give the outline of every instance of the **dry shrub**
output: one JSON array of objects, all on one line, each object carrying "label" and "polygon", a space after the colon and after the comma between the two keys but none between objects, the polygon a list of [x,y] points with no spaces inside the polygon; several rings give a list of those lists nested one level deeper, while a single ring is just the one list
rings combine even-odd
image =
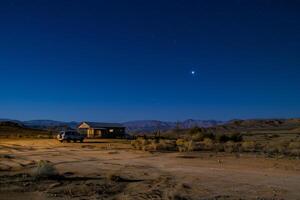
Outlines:
[{"label": "dry shrub", "polygon": [[279,154],[287,154],[288,152],[288,148],[289,142],[284,140],[280,141],[274,141],[270,142],[266,145],[265,145],[263,149],[265,153],[266,153],[270,155]]},{"label": "dry shrub", "polygon": [[239,147],[238,143],[236,143],[232,141],[229,141],[225,143],[224,146],[224,151],[230,153],[234,152],[238,152],[239,151]]},{"label": "dry shrub", "polygon": [[58,171],[57,170],[49,161],[41,160],[37,162],[37,166],[33,171],[33,173],[32,173],[35,178],[49,178],[54,177],[59,175]]},{"label": "dry shrub", "polygon": [[190,197],[191,187],[189,185],[182,183],[184,184],[179,184],[165,192],[164,197],[163,199],[170,200],[191,200],[192,198]]},{"label": "dry shrub", "polygon": [[246,142],[242,142],[241,146],[241,150],[245,152],[255,152],[257,147],[256,143],[253,141],[244,141]]},{"label": "dry shrub", "polygon": [[213,150],[214,148],[214,144],[213,140],[209,138],[205,138],[201,144],[203,145],[202,149],[205,150]]},{"label": "dry shrub", "polygon": [[291,156],[295,156],[299,157],[300,155],[300,149],[291,149],[290,151],[289,149],[289,153]]},{"label": "dry shrub", "polygon": [[120,175],[115,173],[109,173],[107,174],[107,178],[109,181],[113,181],[117,182],[121,180],[122,179]]},{"label": "dry shrub", "polygon": [[224,144],[222,143],[216,143],[215,142],[214,147],[215,152],[224,152]]},{"label": "dry shrub", "polygon": [[223,142],[227,142],[229,140],[228,136],[223,133],[218,133],[217,135],[216,133],[216,138],[215,138],[217,142],[221,142],[219,143]]},{"label": "dry shrub", "polygon": [[287,150],[289,154],[289,155],[294,156],[300,156],[300,141],[292,141],[294,142],[290,142],[287,148],[288,148]]},{"label": "dry shrub", "polygon": [[175,141],[171,140],[167,140],[161,139],[157,140],[153,139],[139,139],[132,141],[131,144],[133,147],[133,148],[146,151],[152,151],[165,150],[169,151],[170,150],[176,150],[176,145]]},{"label": "dry shrub", "polygon": [[300,141],[296,141],[294,142],[290,142],[288,146],[288,149],[300,149]]},{"label": "dry shrub", "polygon": [[133,148],[140,150],[145,150],[145,148],[150,142],[147,140],[143,138],[138,138],[138,139],[131,141],[131,144]]},{"label": "dry shrub", "polygon": [[198,141],[202,141],[204,138],[204,134],[200,132],[193,134],[191,138],[193,139],[191,140]]},{"label": "dry shrub", "polygon": [[157,146],[158,150],[167,150],[169,151],[176,150],[176,142],[173,140],[159,140],[158,147]]},{"label": "dry shrub", "polygon": [[187,152],[194,151],[196,147],[196,143],[192,140],[178,139],[176,142],[177,148],[179,152]]},{"label": "dry shrub", "polygon": [[148,140],[148,142],[144,142],[143,150],[146,151],[154,151],[158,150],[159,146],[158,142],[154,140]]}]

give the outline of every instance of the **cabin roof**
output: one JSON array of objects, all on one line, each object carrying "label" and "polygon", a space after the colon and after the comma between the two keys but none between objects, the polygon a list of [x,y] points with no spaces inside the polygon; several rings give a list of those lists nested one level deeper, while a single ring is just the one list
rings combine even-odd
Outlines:
[{"label": "cabin roof", "polygon": [[122,124],[118,123],[111,123],[95,122],[82,122],[80,125],[84,123],[88,124],[91,128],[99,128],[97,129],[104,128],[125,128]]}]

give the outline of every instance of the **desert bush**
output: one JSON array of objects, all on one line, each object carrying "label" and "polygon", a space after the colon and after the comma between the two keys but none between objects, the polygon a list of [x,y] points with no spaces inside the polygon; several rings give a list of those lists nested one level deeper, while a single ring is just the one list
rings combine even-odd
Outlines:
[{"label": "desert bush", "polygon": [[290,142],[288,146],[288,149],[300,149],[300,141],[292,141],[294,142]]},{"label": "desert bush", "polygon": [[222,143],[216,143],[212,146],[215,146],[213,147],[215,152],[224,152],[224,144]]},{"label": "desert bush", "polygon": [[131,146],[136,149],[138,149],[139,145],[137,140],[132,140],[131,142]]},{"label": "desert bush", "polygon": [[195,141],[202,141],[206,138],[208,138],[214,140],[215,138],[214,134],[205,132],[199,132],[197,133],[193,135],[192,135],[191,139]]},{"label": "desert bush", "polygon": [[120,174],[114,173],[108,173],[107,175],[107,179],[110,181],[118,182],[123,179],[121,178]]},{"label": "desert bush", "polygon": [[189,185],[185,184],[179,184],[174,187],[168,190],[164,193],[163,199],[170,200],[191,200],[189,188],[190,189],[192,188]]},{"label": "desert bush", "polygon": [[230,153],[237,152],[239,151],[239,147],[238,143],[236,143],[232,141],[229,141],[225,143],[224,146],[224,151]]},{"label": "desert bush", "polygon": [[227,142],[229,139],[229,137],[223,133],[218,133],[217,135],[216,133],[216,138],[215,138],[217,142]]},{"label": "desert bush", "polygon": [[294,156],[296,156],[300,157],[300,149],[290,149],[289,151],[289,155]]},{"label": "desert bush", "polygon": [[257,146],[255,142],[253,141],[244,141],[246,142],[242,142],[241,146],[241,150],[245,152],[255,152],[257,150]]},{"label": "desert bush", "polygon": [[191,135],[192,135],[203,132],[202,128],[196,127],[192,127],[194,128],[189,129],[188,133]]},{"label": "desert bush", "polygon": [[139,150],[146,150],[146,146],[151,143],[149,140],[142,138],[137,138],[136,140],[132,140],[131,143],[132,147]]},{"label": "desert bush", "polygon": [[170,151],[172,150],[176,150],[176,142],[173,140],[159,140],[158,146],[158,150],[166,150]]},{"label": "desert bush", "polygon": [[191,136],[191,138],[192,140],[197,141],[202,141],[204,138],[205,137],[203,133],[199,132],[194,134]]},{"label": "desert bush", "polygon": [[176,142],[172,140],[158,139],[138,139],[131,141],[131,144],[133,148],[146,151],[150,151],[167,150],[175,150],[176,148]]},{"label": "desert bush", "polygon": [[294,156],[300,156],[300,141],[293,141],[289,143],[287,147],[287,150],[286,150],[289,155]]},{"label": "desert bush", "polygon": [[59,174],[56,168],[49,162],[44,160],[41,160],[37,162],[37,165],[35,169],[34,167],[33,173],[32,173],[35,178],[49,178],[54,177],[59,175]]},{"label": "desert bush", "polygon": [[178,151],[183,152],[185,152],[194,151],[196,147],[196,143],[192,140],[178,139],[176,142],[177,147]]},{"label": "desert bush", "polygon": [[288,148],[289,142],[287,141],[274,141],[270,142],[264,146],[263,151],[268,154],[270,155],[281,154],[287,154],[288,152]]},{"label": "desert bush", "polygon": [[176,145],[179,146],[183,145],[186,140],[181,138],[180,138],[176,140]]},{"label": "desert bush", "polygon": [[241,142],[243,139],[241,134],[239,133],[230,133],[232,134],[228,134],[230,135],[228,136],[230,141],[237,142]]},{"label": "desert bush", "polygon": [[265,136],[269,139],[271,139],[281,137],[277,134],[269,134]]},{"label": "desert bush", "polygon": [[206,150],[213,150],[214,148],[214,144],[213,140],[209,138],[205,138],[201,144],[202,144],[202,145],[201,149]]},{"label": "desert bush", "polygon": [[241,139],[243,139],[241,134],[237,133],[226,134],[222,133],[218,133],[217,135],[216,133],[215,140],[218,142],[224,142],[224,143],[228,141],[239,142],[243,140]]}]

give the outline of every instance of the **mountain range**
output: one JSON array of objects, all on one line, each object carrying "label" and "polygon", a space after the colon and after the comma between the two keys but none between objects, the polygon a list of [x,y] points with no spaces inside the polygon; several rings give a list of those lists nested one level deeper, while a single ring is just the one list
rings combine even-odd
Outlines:
[{"label": "mountain range", "polygon": [[[129,132],[135,133],[140,132],[151,132],[159,130],[164,131],[170,130],[178,128],[182,129],[186,129],[194,127],[202,127],[206,128],[227,123],[223,121],[211,120],[199,120],[187,119],[189,120],[174,122],[167,121],[151,120],[144,120],[130,121],[122,123],[126,128],[128,133]],[[39,129],[53,129],[57,130],[64,129],[76,129],[80,122],[70,121],[72,122],[67,122],[51,120],[35,120],[23,121],[7,119],[0,119],[0,121],[11,121],[27,127]]]}]

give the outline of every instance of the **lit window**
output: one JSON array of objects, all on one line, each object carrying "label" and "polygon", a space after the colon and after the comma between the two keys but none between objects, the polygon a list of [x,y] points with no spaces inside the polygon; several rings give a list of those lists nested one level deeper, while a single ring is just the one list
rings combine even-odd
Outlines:
[{"label": "lit window", "polygon": [[110,134],[111,133],[115,131],[113,129],[109,129]]}]

